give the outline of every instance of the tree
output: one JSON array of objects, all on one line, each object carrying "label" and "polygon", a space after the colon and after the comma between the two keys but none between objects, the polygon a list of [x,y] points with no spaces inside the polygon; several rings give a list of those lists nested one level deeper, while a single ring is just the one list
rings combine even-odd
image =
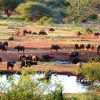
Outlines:
[{"label": "tree", "polygon": [[18,12],[22,15],[23,15],[24,18],[30,20],[34,20],[34,21],[38,20],[44,16],[49,17],[51,17],[53,13],[53,10],[45,5],[45,4],[40,3],[36,2],[27,2],[25,3],[24,3],[18,6],[16,10]]},{"label": "tree", "polygon": [[54,8],[56,7],[60,7],[65,8],[63,7],[67,7],[71,4],[70,3],[66,1],[68,0],[44,0],[47,5]]},{"label": "tree", "polygon": [[12,14],[12,10],[13,12],[17,6],[21,3],[25,1],[23,0],[0,0],[0,9],[3,10],[8,17]]},{"label": "tree", "polygon": [[83,22],[81,21],[85,20],[90,16],[97,13],[97,8],[96,10],[97,3],[98,5],[100,1],[98,0],[68,0],[70,3],[70,5],[68,9],[69,17],[68,16],[69,21],[79,22]]},{"label": "tree", "polygon": [[90,62],[86,64],[85,64],[79,69],[79,73],[80,73],[85,77],[83,78],[89,79],[89,80],[94,82],[95,81],[97,80],[100,81],[100,63],[98,62]]}]

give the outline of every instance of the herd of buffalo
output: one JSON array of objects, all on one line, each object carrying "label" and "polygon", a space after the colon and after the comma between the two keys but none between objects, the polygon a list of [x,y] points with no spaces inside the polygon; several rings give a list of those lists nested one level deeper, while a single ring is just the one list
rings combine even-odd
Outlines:
[{"label": "herd of buffalo", "polygon": [[[90,28],[87,28],[86,31],[86,33],[90,34],[94,34],[94,38],[98,38],[100,35],[100,33],[98,32],[94,33]],[[79,30],[77,33],[77,37],[80,37],[82,34]]]},{"label": "herd of buffalo", "polygon": [[[31,66],[33,65],[37,65],[38,63],[38,61],[43,61],[47,62],[54,58],[54,57],[48,54],[46,54],[42,55],[42,56],[41,58],[37,56],[31,55],[32,54],[28,55],[24,55],[26,54],[24,52],[26,48],[23,46],[17,45],[19,46],[16,46],[12,49],[17,50],[18,50],[18,54],[21,50],[23,53],[23,55],[19,55],[19,58],[18,59],[21,63],[20,68],[25,67]],[[69,58],[71,62],[76,64],[76,63],[80,62],[79,55],[79,51],[82,50],[86,49],[89,50],[89,49],[94,50],[95,48],[95,46],[90,44],[84,45],[86,44],[74,44],[73,49],[75,50],[69,54]],[[9,42],[0,42],[0,48],[1,50],[6,52],[7,51],[9,46]],[[7,69],[8,71],[10,67],[13,71],[14,66],[16,62],[15,60],[11,60],[13,61],[8,61],[7,64]],[[53,49],[54,50],[55,50],[57,53],[59,49],[60,49],[62,48],[58,45],[52,45],[50,49],[51,49],[51,53]],[[30,34],[34,34],[34,35],[38,33],[30,31],[24,30],[23,31],[23,35]],[[42,30],[37,34],[40,35],[47,35],[47,33],[43,30]],[[100,45],[99,44],[96,48],[97,53],[99,54],[100,49]],[[48,30],[52,32],[56,30],[54,28],[50,28],[50,29]],[[21,34],[20,33],[20,31],[18,28],[17,30],[17,35]],[[78,32],[77,35],[78,36],[82,35],[81,32]],[[99,34],[96,33],[93,35],[98,37]],[[92,32],[89,28],[87,31],[92,33]],[[9,40],[13,40],[12,38],[14,37],[10,37]],[[2,58],[1,56],[0,61],[2,64]]]}]

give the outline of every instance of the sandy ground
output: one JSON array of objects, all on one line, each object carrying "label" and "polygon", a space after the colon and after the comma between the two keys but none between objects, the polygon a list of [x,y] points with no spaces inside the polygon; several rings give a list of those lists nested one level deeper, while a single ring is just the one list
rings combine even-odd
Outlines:
[{"label": "sandy ground", "polygon": [[[44,54],[49,54],[53,56],[54,57],[53,61],[68,61],[69,59],[69,55],[73,50],[73,44],[78,43],[90,43],[94,45],[95,47],[94,51],[90,50],[84,50],[80,51],[80,54],[81,60],[87,59],[85,58],[92,56],[96,56],[96,45],[100,43],[100,39],[94,38],[93,35],[88,35],[86,36],[84,35],[78,38],[77,37],[71,38],[47,38],[47,36],[42,36],[29,35],[25,36],[18,36],[20,37],[15,36],[15,40],[13,41],[8,41],[9,45],[8,47],[8,51],[6,52],[4,52],[0,51],[0,57],[4,58],[3,59],[3,63],[0,66],[1,73],[4,70],[6,70],[6,62],[10,60],[18,60],[19,55],[20,55],[24,54],[22,52],[18,53],[17,51],[13,49],[15,46],[20,45],[25,46],[26,50],[25,49],[25,54],[29,54],[36,55],[40,57]],[[62,72],[66,73],[69,72],[76,73],[74,72],[78,69],[76,65],[55,65],[43,64],[39,63],[37,66],[33,66],[34,69],[38,71],[44,71],[48,69],[52,69],[55,72]],[[61,50],[57,51],[59,52],[53,51],[51,52],[50,48],[52,44],[56,44],[60,46],[61,46]],[[56,30],[55,33],[58,34],[70,34],[70,36],[77,36],[73,33],[68,31],[69,32],[62,30]],[[19,61],[17,65],[15,65],[14,70],[17,71],[15,70],[19,71],[20,62]],[[9,30],[8,27],[6,27],[0,26],[0,30]],[[4,37],[8,38],[12,35],[8,35],[0,34],[0,36],[4,36]],[[33,28],[32,30],[36,31],[34,32],[39,32],[40,29]],[[6,40],[0,40],[1,42]],[[22,31],[24,29],[21,29],[21,33]],[[52,33],[47,33],[50,34],[54,34]],[[15,31],[17,30],[11,29]],[[47,28],[46,31],[48,31]]]}]

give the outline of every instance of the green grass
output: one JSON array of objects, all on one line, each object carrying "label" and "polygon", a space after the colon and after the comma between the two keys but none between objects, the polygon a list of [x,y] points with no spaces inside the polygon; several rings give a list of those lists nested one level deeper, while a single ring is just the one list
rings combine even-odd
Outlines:
[{"label": "green grass", "polygon": [[15,27],[24,27],[26,25],[21,22],[14,21],[4,20],[0,20],[0,26],[4,26]]},{"label": "green grass", "polygon": [[0,40],[7,40],[9,38],[4,35],[2,35],[1,37],[0,35]]},{"label": "green grass", "polygon": [[0,34],[7,34],[16,33],[12,30],[2,30],[1,29]]},{"label": "green grass", "polygon": [[75,38],[75,36],[69,36],[65,34],[60,34],[52,33],[54,34],[50,34],[46,37],[51,38]]},{"label": "green grass", "polygon": [[100,30],[100,25],[98,24],[63,24],[65,25],[59,24],[55,24],[51,26],[38,26],[36,25],[37,28],[48,28],[52,27],[58,30],[68,31],[77,32],[78,31],[85,32],[86,29],[89,28],[93,30],[95,32],[99,32]]}]

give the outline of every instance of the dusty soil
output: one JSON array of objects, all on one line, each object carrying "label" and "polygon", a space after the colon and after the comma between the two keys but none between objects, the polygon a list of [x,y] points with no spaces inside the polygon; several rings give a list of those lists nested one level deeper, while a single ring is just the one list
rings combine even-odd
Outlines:
[{"label": "dusty soil", "polygon": [[[86,60],[88,57],[92,56],[96,56],[96,47],[100,42],[100,38],[94,38],[93,35],[84,35],[78,38],[76,37],[75,33],[73,33],[69,31],[59,30],[57,30],[53,33],[58,34],[64,34],[70,36],[75,36],[72,38],[48,38],[48,36],[31,35],[23,36],[22,35],[18,36],[14,35],[14,40],[12,41],[4,40],[0,40],[1,41],[8,41],[9,43],[8,50],[9,51],[5,52],[0,51],[0,57],[4,58],[3,59],[3,63],[0,66],[0,72],[1,74],[4,70],[6,73],[6,62],[10,60],[18,60],[19,55],[20,55],[24,54],[22,52],[18,53],[17,51],[13,49],[15,46],[20,45],[25,46],[26,50],[25,49],[25,54],[29,54],[36,55],[40,57],[44,54],[49,54],[53,56],[54,56],[53,62],[54,61],[68,61],[69,59],[69,55],[73,50],[73,44],[78,43],[82,44],[81,43],[85,44],[89,43],[95,46],[95,48],[92,52],[92,50],[84,50],[80,51],[80,57],[82,61]],[[76,73],[77,69],[78,69],[76,65],[69,64],[61,65],[57,65],[41,64],[39,61],[39,64],[37,66],[33,66],[34,69],[38,71],[44,71],[48,69],[52,69],[54,72],[63,73],[67,73],[71,72],[72,73]],[[56,44],[61,46],[61,50],[57,51],[59,52],[53,51],[51,52],[50,48],[52,44]],[[20,62],[18,62],[18,64],[14,66],[14,71],[19,71]],[[0,34],[0,36],[4,36],[4,37],[8,38],[12,35],[10,34],[9,34],[3,35],[5,34]],[[0,26],[0,30],[9,30],[8,27],[6,27]],[[33,28],[31,29],[35,32],[39,32],[40,28]],[[9,29],[15,31],[17,31],[14,29]],[[47,34],[53,34],[52,32],[50,33],[50,32]],[[21,31],[22,34],[22,30],[25,28],[22,28]],[[48,29],[45,30],[48,32]]]}]

